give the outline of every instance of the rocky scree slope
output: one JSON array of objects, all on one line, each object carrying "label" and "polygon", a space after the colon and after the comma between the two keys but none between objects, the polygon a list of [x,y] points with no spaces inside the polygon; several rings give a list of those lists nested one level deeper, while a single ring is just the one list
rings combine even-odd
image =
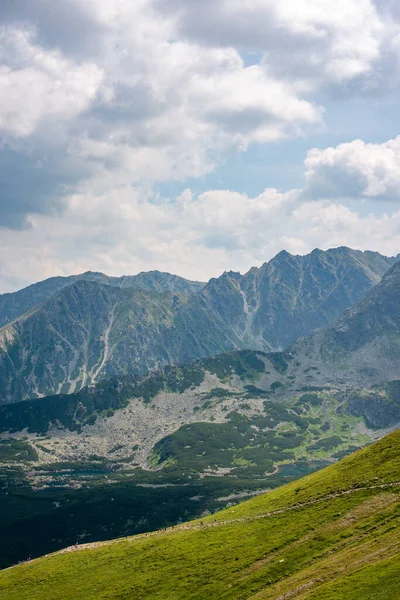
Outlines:
[{"label": "rocky scree slope", "polygon": [[[200,285],[164,274],[141,274],[133,278],[122,278],[112,285],[104,285],[105,276],[101,274],[85,274],[67,285],[58,279],[55,284],[64,286],[57,294],[0,330],[0,404],[57,393],[71,393],[102,378],[129,373],[143,373],[150,369],[177,362],[184,362],[230,350],[248,348],[268,351],[285,347],[299,335],[309,334],[316,328],[333,320],[379,280],[395,259],[383,257],[377,253],[338,248],[324,252],[317,250],[303,257],[282,252],[259,269],[253,268],[246,274],[224,273],[219,279],[213,279],[198,292]],[[34,289],[44,296],[48,286],[55,291],[51,279]],[[15,301],[14,313],[20,311],[23,303]],[[3,319],[7,319],[11,308],[3,309]],[[183,294],[175,291],[182,286]]]},{"label": "rocky scree slope", "polygon": [[10,600],[56,599],[61,596],[67,600],[82,596],[89,600],[100,597],[153,599],[157,596],[179,600],[210,598],[230,600],[286,600],[294,597],[300,600],[366,600],[398,598],[400,589],[400,543],[398,535],[398,523],[400,515],[400,432],[396,431],[375,444],[348,457],[337,464],[237,506],[205,518],[168,529],[133,537],[75,547],[0,572],[0,591]]},{"label": "rocky scree slope", "polygon": [[[378,438],[400,423],[400,381],[393,381],[371,387],[340,382],[318,387],[308,385],[307,373],[297,381],[284,378],[294,359],[289,353],[265,353],[250,351],[238,351],[178,366],[168,366],[145,377],[130,375],[103,381],[72,394],[52,396],[0,406],[0,465],[5,468],[7,459],[27,472],[36,465],[88,462],[103,463],[122,472],[136,465],[149,469],[165,467],[173,461],[181,471],[205,472],[209,468],[234,470],[243,467],[248,475],[260,476],[291,460],[313,461],[330,459]],[[47,479],[31,473],[34,486]],[[14,441],[23,453],[14,452]],[[215,447],[215,434],[219,440]]]}]

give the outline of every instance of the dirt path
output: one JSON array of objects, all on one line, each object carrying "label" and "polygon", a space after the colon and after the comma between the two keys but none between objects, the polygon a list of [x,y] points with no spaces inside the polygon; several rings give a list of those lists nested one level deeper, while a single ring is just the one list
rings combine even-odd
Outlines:
[{"label": "dirt path", "polygon": [[[176,533],[183,531],[195,531],[230,525],[238,523],[243,523],[255,521],[268,518],[296,510],[322,503],[328,500],[350,495],[362,491],[378,489],[388,489],[396,487],[400,487],[400,481],[384,484],[378,484],[370,486],[364,486],[334,493],[305,502],[294,504],[286,508],[280,509],[257,515],[226,520],[206,522],[199,522],[193,525],[186,524],[178,525],[169,528],[117,539],[70,546],[50,554],[28,561],[23,564],[35,562],[41,558],[53,556],[69,552],[73,552],[97,548],[103,546],[127,542],[133,542],[138,539],[148,538]],[[8,568],[14,568],[19,565],[15,565]]]}]

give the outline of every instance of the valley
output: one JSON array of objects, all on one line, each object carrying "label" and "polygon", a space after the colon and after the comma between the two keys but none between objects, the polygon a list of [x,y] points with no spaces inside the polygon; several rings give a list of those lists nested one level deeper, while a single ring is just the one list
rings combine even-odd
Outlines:
[{"label": "valley", "polygon": [[[325,466],[381,437],[397,425],[400,411],[400,385],[396,382],[380,387],[355,389],[341,386],[310,390],[309,386],[285,396],[284,386],[268,385],[275,367],[282,372],[282,357],[254,352],[240,351],[177,367],[168,367],[154,375],[142,378],[132,377],[101,383],[72,395],[32,400],[0,407],[0,462],[0,534],[7,543],[4,554],[0,553],[0,562],[3,566],[78,542],[89,542],[155,529],[207,514],[279,486]],[[42,534],[38,540],[35,529],[40,524]],[[392,415],[384,409],[389,404],[392,408]]]},{"label": "valley", "polygon": [[71,548],[0,572],[0,589],[10,600],[55,599],[62,585],[63,598],[72,600],[79,593],[89,600],[93,598],[154,597],[158,595],[177,600],[191,598],[199,600],[205,597],[279,600],[294,597],[306,600],[369,600],[396,598],[399,587],[399,548],[398,527],[400,503],[399,498],[399,430],[371,446],[348,457],[337,464],[266,494],[197,521],[141,536],[123,538],[102,544],[90,544]]}]

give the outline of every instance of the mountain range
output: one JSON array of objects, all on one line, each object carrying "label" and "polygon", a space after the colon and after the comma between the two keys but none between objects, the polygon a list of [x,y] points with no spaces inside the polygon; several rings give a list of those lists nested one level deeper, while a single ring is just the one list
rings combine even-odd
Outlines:
[{"label": "mountain range", "polygon": [[58,393],[71,393],[102,379],[127,374],[141,374],[168,364],[186,362],[223,352],[247,348],[267,352],[278,351],[289,346],[294,340],[330,323],[374,286],[397,260],[375,253],[339,248],[326,251],[316,250],[305,256],[294,256],[284,251],[259,268],[253,268],[244,275],[230,271],[204,284],[159,272],[143,273],[133,277],[110,278],[100,273],[86,273],[81,275],[47,280],[15,293],[0,296],[0,395],[0,403],[8,403]]}]

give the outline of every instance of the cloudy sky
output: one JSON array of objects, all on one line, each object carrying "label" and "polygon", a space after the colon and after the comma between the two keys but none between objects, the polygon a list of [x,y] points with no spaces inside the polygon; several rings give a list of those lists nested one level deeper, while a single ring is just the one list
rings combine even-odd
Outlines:
[{"label": "cloudy sky", "polygon": [[348,246],[394,254],[400,253],[400,4],[394,0],[162,0],[1,0],[0,38],[0,293],[14,290],[46,277],[96,270],[119,276],[157,268],[202,281],[230,269],[242,271],[263,263],[283,248],[302,255],[315,247]]}]

